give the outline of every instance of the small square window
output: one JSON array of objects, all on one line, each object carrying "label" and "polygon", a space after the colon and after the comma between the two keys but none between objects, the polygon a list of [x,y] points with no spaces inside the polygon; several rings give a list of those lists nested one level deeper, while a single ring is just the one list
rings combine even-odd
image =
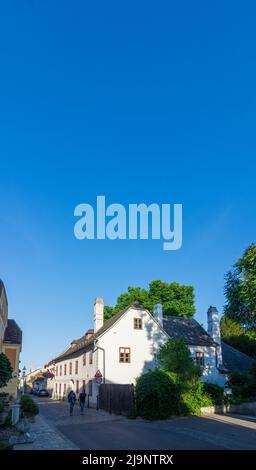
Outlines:
[{"label": "small square window", "polygon": [[142,329],[142,319],[140,318],[134,318],[134,329],[142,330],[140,329]]},{"label": "small square window", "polygon": [[131,361],[131,352],[130,348],[119,347],[119,362],[122,363],[130,363]]}]

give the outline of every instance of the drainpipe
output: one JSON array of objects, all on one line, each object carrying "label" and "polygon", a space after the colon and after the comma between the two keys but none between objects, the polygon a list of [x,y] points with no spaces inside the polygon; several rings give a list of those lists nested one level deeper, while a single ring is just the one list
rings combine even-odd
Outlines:
[{"label": "drainpipe", "polygon": [[106,356],[105,351],[105,349],[97,345],[98,341],[99,340],[95,340],[95,347],[93,351],[93,353],[97,351],[97,350],[101,350],[103,353],[103,382],[105,385],[105,354]]}]

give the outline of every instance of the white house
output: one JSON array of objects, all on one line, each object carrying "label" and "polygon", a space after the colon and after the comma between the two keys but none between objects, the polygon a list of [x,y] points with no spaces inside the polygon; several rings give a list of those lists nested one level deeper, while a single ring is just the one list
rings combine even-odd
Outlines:
[{"label": "white house", "polygon": [[135,383],[138,376],[157,365],[156,356],[159,349],[170,337],[182,337],[189,348],[193,358],[202,368],[202,380],[223,385],[228,371],[235,368],[238,357],[245,367],[249,367],[248,357],[225,345],[225,353],[227,360],[223,357],[222,351],[224,346],[221,342],[217,308],[210,307],[207,314],[208,318],[208,332],[194,319],[175,317],[164,317],[161,304],[155,305],[153,315],[144,307],[137,302],[132,304],[108,320],[104,321],[104,306],[102,298],[97,298],[94,307],[94,328],[87,331],[81,338],[74,340],[66,350],[51,362],[55,364],[55,376],[53,380],[53,395],[59,398],[65,396],[71,388],[77,393],[84,388],[89,396],[91,405],[96,405],[99,386],[101,382],[117,384],[128,384]]}]

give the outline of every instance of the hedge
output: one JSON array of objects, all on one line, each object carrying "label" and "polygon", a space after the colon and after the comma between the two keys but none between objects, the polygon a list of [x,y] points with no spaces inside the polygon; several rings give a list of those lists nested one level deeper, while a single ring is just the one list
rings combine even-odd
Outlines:
[{"label": "hedge", "polygon": [[39,408],[38,406],[30,396],[26,395],[25,395],[23,396],[22,396],[20,404],[21,404],[21,409],[25,417],[31,417],[37,415],[39,412]]},{"label": "hedge", "polygon": [[165,372],[159,369],[155,369],[140,376],[136,384],[136,406],[137,414],[142,417],[149,420],[160,419],[165,419],[173,415],[177,415],[179,411],[179,391],[177,386]]}]

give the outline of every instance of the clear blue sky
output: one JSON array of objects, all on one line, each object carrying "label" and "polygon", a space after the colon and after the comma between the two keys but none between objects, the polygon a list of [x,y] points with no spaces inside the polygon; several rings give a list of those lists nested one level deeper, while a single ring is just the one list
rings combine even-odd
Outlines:
[{"label": "clear blue sky", "polygon": [[[190,284],[195,287],[197,318],[202,323],[210,303],[222,310],[224,274],[249,243],[255,241],[255,171],[256,63],[255,2],[218,1],[211,3],[203,1],[152,1],[108,2],[27,0],[2,3],[0,26],[0,275],[5,283],[9,300],[9,315],[22,327],[24,336],[22,366],[35,367],[55,356],[74,338],[81,336],[92,323],[93,302],[96,296],[103,296],[107,304],[113,304],[117,295],[131,285],[146,286],[153,278]],[[73,237],[74,206],[82,202],[95,203],[96,195],[105,194],[109,203],[182,203],[184,212],[183,248],[176,252],[164,252],[159,241],[78,241]]]}]

